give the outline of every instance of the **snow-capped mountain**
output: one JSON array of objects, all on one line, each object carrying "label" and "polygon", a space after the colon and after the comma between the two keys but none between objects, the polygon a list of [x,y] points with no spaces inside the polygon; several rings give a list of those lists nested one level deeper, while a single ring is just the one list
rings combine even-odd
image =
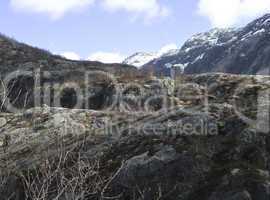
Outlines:
[{"label": "snow-capped mountain", "polygon": [[158,57],[157,53],[151,53],[139,52],[137,53],[136,53],[127,58],[123,61],[123,64],[129,64],[127,65],[137,66],[135,67],[139,68],[153,60],[157,58]]},{"label": "snow-capped mountain", "polygon": [[171,54],[161,56],[145,64],[142,69],[147,70],[154,69],[157,74],[170,75],[170,66],[181,66],[187,74],[214,72],[221,72],[239,74],[269,74],[270,70],[270,14],[268,14],[239,29],[213,29],[208,32],[197,34],[195,35],[185,42],[181,49]]},{"label": "snow-capped mountain", "polygon": [[143,52],[139,52],[132,55],[124,60],[123,63],[124,64],[132,65],[138,67],[136,68],[140,68],[146,64],[156,59],[177,54],[180,51],[176,48],[178,47],[174,44],[168,44],[170,45],[166,45],[159,50],[159,51],[151,53]]}]

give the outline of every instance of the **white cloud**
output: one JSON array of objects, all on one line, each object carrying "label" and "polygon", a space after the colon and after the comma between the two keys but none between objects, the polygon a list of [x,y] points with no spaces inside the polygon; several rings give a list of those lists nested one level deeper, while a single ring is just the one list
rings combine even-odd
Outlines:
[{"label": "white cloud", "polygon": [[10,3],[12,7],[16,10],[27,12],[42,13],[49,15],[52,19],[58,19],[62,17],[68,12],[80,9],[83,9],[92,4],[93,4],[95,0],[10,0]]},{"label": "white cloud", "polygon": [[120,63],[127,57],[119,53],[107,52],[97,52],[92,54],[86,59],[92,61],[97,61],[105,63]]},{"label": "white cloud", "polygon": [[135,18],[142,15],[148,20],[149,20],[156,17],[161,17],[168,16],[169,14],[169,10],[166,6],[162,5],[157,1],[159,0],[103,0],[103,6],[106,10],[113,11],[120,11],[122,10],[131,13],[133,13]]},{"label": "white cloud", "polygon": [[158,56],[160,56],[166,53],[167,53],[172,50],[177,50],[178,49],[177,45],[172,43],[173,44],[169,44],[162,47],[158,52]]},{"label": "white cloud", "polygon": [[165,16],[169,15],[169,9],[165,6],[161,5],[157,0],[10,0],[10,4],[12,8],[19,11],[35,13],[41,13],[49,15],[53,19],[58,19],[62,17],[69,12],[87,8],[91,5],[96,4],[94,3],[100,2],[103,8],[108,11],[125,11],[132,14],[135,18],[143,16],[147,19],[151,19],[156,17]]},{"label": "white cloud", "polygon": [[254,18],[262,15],[266,13],[266,12],[270,12],[270,0],[200,0],[198,6],[198,10],[201,15],[206,17],[209,19],[213,26],[218,27],[227,27],[235,25],[241,23],[245,23]]},{"label": "white cloud", "polygon": [[65,53],[61,53],[60,55],[67,59],[74,60],[80,60],[80,56],[74,52],[63,52]]}]

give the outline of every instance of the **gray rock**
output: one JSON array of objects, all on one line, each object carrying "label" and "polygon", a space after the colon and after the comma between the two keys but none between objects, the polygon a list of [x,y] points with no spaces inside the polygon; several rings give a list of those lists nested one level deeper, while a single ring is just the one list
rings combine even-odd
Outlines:
[{"label": "gray rock", "polygon": [[208,199],[210,200],[252,200],[251,196],[248,191],[244,191],[242,192],[229,192],[222,194],[215,194]]},{"label": "gray rock", "polygon": [[270,182],[266,182],[268,183],[262,183],[258,184],[256,188],[255,189],[254,196],[253,194],[254,198],[254,199],[259,200],[269,200],[270,198]]},{"label": "gray rock", "polygon": [[173,165],[176,163],[180,164],[180,161],[181,155],[176,152],[175,149],[170,146],[165,146],[162,150],[158,152],[153,155],[149,155],[149,151],[141,155],[137,156],[134,157],[130,159],[125,163],[115,179],[115,183],[126,187],[130,187],[134,186],[135,183],[138,182],[142,180],[147,180],[148,177],[163,176],[166,171],[169,166],[169,165]]}]

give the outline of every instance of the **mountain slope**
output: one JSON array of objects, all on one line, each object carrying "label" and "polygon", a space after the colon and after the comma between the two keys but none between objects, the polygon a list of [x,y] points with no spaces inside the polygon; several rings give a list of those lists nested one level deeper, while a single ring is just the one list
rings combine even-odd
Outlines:
[{"label": "mountain slope", "polygon": [[184,44],[177,54],[173,55],[165,56],[155,59],[143,66],[144,70],[154,69],[157,74],[163,73],[161,74],[169,75],[168,64],[172,65],[179,64],[185,66],[185,73],[188,74],[204,73],[209,72],[221,72],[237,74],[269,74],[270,60],[270,14],[268,14],[252,22],[246,26],[240,29],[214,29],[208,32],[195,35]]},{"label": "mountain slope", "polygon": [[0,71],[2,75],[9,72],[12,72],[19,69],[24,70],[29,70],[30,65],[35,68],[39,68],[41,63],[45,66],[45,70],[51,71],[62,70],[94,70],[98,69],[112,73],[115,73],[123,71],[136,70],[135,68],[124,64],[104,64],[99,62],[85,61],[74,61],[66,59],[63,57],[51,54],[50,52],[21,43],[2,34],[0,34]]}]

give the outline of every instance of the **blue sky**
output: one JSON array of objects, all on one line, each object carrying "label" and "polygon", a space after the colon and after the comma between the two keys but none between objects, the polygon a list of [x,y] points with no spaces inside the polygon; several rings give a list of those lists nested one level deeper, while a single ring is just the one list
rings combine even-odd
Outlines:
[{"label": "blue sky", "polygon": [[99,57],[108,57],[109,61],[116,59],[121,59],[138,51],[158,51],[163,47],[174,48],[176,44],[178,47],[193,34],[204,31],[216,26],[218,27],[239,26],[256,17],[269,11],[270,5],[270,0],[169,0],[2,0],[0,3],[0,32],[1,32],[18,40],[59,54],[67,53],[66,55],[70,57],[77,58],[75,56],[85,59],[89,57],[103,60]]}]

